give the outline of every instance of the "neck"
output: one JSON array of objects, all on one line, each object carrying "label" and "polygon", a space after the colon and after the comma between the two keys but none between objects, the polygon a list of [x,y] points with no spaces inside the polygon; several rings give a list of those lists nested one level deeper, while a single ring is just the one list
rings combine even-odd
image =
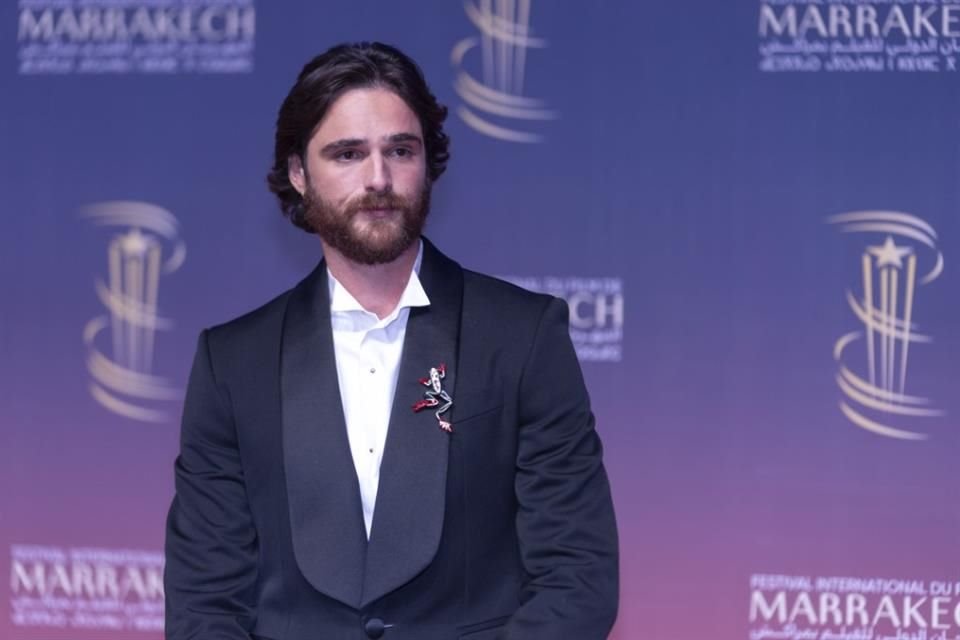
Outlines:
[{"label": "neck", "polygon": [[321,240],[328,269],[335,278],[360,304],[363,308],[381,318],[390,314],[396,307],[407,284],[419,250],[419,240],[415,242],[396,259],[388,263],[372,265],[361,264],[350,260]]}]

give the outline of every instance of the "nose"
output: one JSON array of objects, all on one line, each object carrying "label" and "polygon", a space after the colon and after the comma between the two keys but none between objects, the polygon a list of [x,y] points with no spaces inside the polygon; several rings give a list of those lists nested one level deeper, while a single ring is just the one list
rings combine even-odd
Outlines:
[{"label": "nose", "polygon": [[371,153],[368,157],[368,163],[365,187],[367,191],[376,192],[380,192],[389,191],[392,186],[390,171],[388,163],[382,154],[378,153]]}]

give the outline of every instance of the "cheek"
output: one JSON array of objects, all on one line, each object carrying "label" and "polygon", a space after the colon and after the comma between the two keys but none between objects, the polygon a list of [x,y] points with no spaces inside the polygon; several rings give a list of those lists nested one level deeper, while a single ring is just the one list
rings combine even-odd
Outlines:
[{"label": "cheek", "polygon": [[421,166],[403,166],[395,171],[393,177],[394,187],[396,191],[401,192],[408,195],[417,193],[427,185],[425,168]]},{"label": "cheek", "polygon": [[314,193],[330,204],[341,206],[347,203],[351,198],[355,196],[356,189],[352,188],[350,180],[346,177],[342,177],[323,175],[317,176],[311,175],[310,185]]}]

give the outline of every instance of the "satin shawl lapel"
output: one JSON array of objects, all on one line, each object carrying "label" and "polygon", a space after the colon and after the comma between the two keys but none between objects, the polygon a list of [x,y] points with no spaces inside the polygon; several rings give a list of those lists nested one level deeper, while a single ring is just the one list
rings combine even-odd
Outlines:
[{"label": "satin shawl lapel", "polygon": [[294,552],[302,573],[317,590],[352,607],[359,606],[362,589],[362,569],[367,545],[357,478],[350,450],[339,388],[331,326],[326,267],[324,262],[294,289],[289,299],[284,322],[281,356],[281,391],[284,459]]},{"label": "satin shawl lapel", "polygon": [[446,364],[446,376],[442,385],[455,400],[456,366],[463,287],[463,274],[459,265],[444,256],[424,238],[424,250],[419,277],[430,300],[429,307],[412,308],[409,318],[381,470],[371,536],[367,549],[366,564],[361,606],[365,606],[409,581],[429,565],[437,551],[443,527],[449,442],[452,435],[441,430],[433,411],[412,412],[412,404],[424,396],[425,387],[418,381],[428,375],[430,368],[442,363]]}]

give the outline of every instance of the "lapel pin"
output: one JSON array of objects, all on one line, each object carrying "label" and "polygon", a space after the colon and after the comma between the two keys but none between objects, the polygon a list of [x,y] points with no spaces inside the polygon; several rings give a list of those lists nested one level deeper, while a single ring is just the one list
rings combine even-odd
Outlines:
[{"label": "lapel pin", "polygon": [[435,414],[441,430],[450,433],[454,432],[452,423],[443,419],[443,414],[448,411],[453,404],[453,400],[443,387],[443,381],[446,375],[446,365],[442,363],[436,367],[432,367],[429,372],[429,376],[420,379],[419,383],[426,387],[425,397],[414,404],[412,408],[415,413],[424,409],[437,407]]}]

